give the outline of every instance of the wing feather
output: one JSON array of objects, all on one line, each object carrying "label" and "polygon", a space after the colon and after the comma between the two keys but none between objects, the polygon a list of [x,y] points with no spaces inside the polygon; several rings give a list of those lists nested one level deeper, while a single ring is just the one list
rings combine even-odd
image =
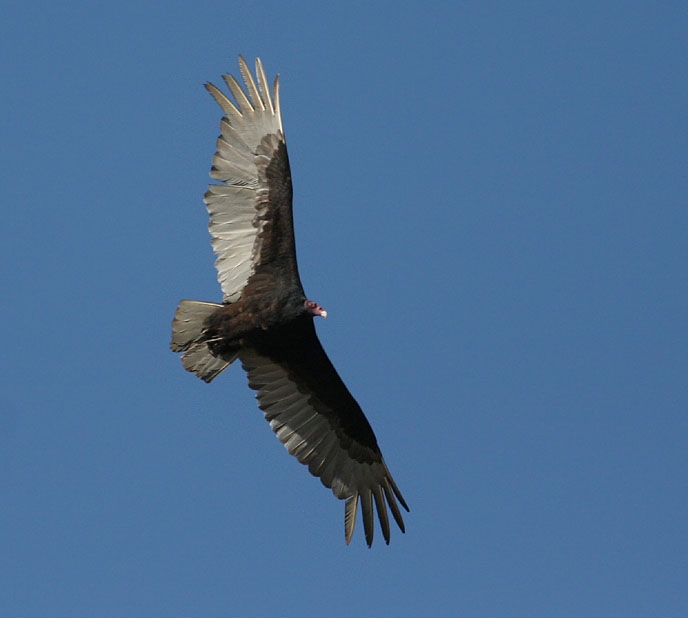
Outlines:
[{"label": "wing feather", "polygon": [[308,427],[304,427],[298,434],[301,439],[301,443],[288,452],[293,455],[304,465],[308,465],[317,454],[317,450],[321,445],[325,438],[323,434],[326,430],[319,420],[313,420]]},{"label": "wing feather", "polygon": [[350,542],[355,528],[359,497],[357,493],[353,496],[345,501],[345,539],[347,546]]},{"label": "wing feather", "polygon": [[[394,494],[390,491],[389,484],[389,479],[387,479],[383,486],[384,493],[388,503],[392,511],[395,520],[402,532],[405,532],[405,528],[402,516],[395,499]],[[406,507],[404,502],[405,507],[408,511],[408,507]]]},{"label": "wing feather", "polygon": [[290,449],[290,445],[283,441],[285,445],[290,452],[297,446],[304,441],[303,433],[307,426],[313,427],[314,414],[309,407],[303,406],[303,402],[299,400],[298,404],[294,404],[287,410],[292,409],[296,410],[292,416],[285,413],[284,418],[279,424],[279,426],[271,425],[275,433],[282,427],[288,427],[290,432],[286,439],[292,444]]},{"label": "wing feather", "polygon": [[275,78],[273,86],[273,94],[274,108],[275,114],[279,121],[280,127],[282,126],[281,119],[280,94],[279,74]]},{"label": "wing feather", "polygon": [[327,432],[309,460],[309,471],[315,476],[322,478],[324,470],[332,458],[336,457],[341,448],[334,434]]},{"label": "wing feather", "polygon": [[240,152],[246,159],[250,160],[252,156],[251,149],[243,138],[240,133],[238,133],[230,123],[227,117],[223,117],[220,123],[221,135],[228,144]]},{"label": "wing feather", "polygon": [[240,54],[239,61],[240,71],[245,83],[254,108],[256,110],[265,111],[265,105],[259,93],[252,75],[244,58]]},{"label": "wing feather", "polygon": [[389,522],[386,505],[383,495],[382,486],[378,485],[373,489],[373,494],[378,515],[378,518],[380,522],[383,535],[387,544],[389,544],[390,538],[390,531]]},{"label": "wing feather", "polygon": [[355,524],[355,510],[360,500],[366,543],[371,546],[373,539],[373,520],[376,512],[385,542],[389,543],[390,533],[387,505],[400,529],[405,529],[396,498],[409,510],[388,470],[371,429],[360,408],[341,381],[317,339],[311,317],[295,321],[266,335],[264,339],[254,339],[238,353],[248,377],[249,384],[257,393],[258,402],[273,430],[289,452],[303,464],[341,499],[345,499],[345,537],[349,543]]},{"label": "wing feather", "polygon": [[372,500],[370,488],[367,487],[360,492],[361,508],[364,526],[365,536],[368,546],[372,545],[374,531],[373,520]]},{"label": "wing feather", "polygon": [[252,104],[234,76],[232,75],[223,75],[223,79],[237,102],[242,116],[247,115],[254,111],[255,111]]},{"label": "wing feather", "polygon": [[241,119],[241,113],[227,97],[224,93],[211,83],[206,83],[205,86],[208,91],[213,97],[227,115],[229,117],[236,119]]},{"label": "wing feather", "polygon": [[256,58],[256,74],[258,79],[258,83],[262,99],[267,109],[270,113],[274,113],[273,105],[270,96],[270,90],[262,63],[259,58]]}]

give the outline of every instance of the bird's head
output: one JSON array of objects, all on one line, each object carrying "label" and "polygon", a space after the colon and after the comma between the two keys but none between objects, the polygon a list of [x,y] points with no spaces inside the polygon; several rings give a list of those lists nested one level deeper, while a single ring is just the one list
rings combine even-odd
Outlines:
[{"label": "bird's head", "polygon": [[307,311],[310,315],[316,316],[320,316],[326,319],[327,315],[327,311],[325,310],[319,305],[315,301],[306,300],[304,304]]}]

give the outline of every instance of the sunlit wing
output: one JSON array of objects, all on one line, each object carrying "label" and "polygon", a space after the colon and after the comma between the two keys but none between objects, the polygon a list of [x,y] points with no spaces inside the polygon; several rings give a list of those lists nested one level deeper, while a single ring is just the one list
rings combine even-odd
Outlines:
[{"label": "sunlit wing", "polygon": [[[272,212],[275,208],[288,211],[291,226],[291,179],[289,175],[280,111],[279,94],[279,78],[275,79],[271,95],[261,61],[256,59],[256,84],[243,57],[238,57],[245,88],[245,92],[234,77],[229,75],[223,77],[235,100],[236,105],[219,89],[212,84],[206,84],[206,88],[225,112],[211,171],[211,177],[225,184],[211,184],[204,199],[210,216],[209,229],[217,258],[215,263],[225,303],[237,300],[260,260],[264,227],[271,221]],[[276,194],[281,199],[288,195],[288,202],[270,203]],[[276,155],[285,161],[270,166]],[[276,177],[276,170],[284,176]]]}]

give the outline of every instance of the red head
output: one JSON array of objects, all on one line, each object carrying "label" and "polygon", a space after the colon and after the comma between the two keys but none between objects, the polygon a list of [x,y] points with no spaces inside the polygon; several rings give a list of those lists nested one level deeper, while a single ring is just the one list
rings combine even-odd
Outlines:
[{"label": "red head", "polygon": [[326,319],[327,315],[327,311],[325,310],[319,305],[313,301],[306,300],[304,305],[309,313],[314,316],[320,316]]}]

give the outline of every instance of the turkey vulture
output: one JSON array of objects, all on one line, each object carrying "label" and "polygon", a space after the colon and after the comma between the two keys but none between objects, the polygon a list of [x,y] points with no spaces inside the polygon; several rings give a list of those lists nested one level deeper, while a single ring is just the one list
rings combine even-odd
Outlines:
[{"label": "turkey vulture", "polygon": [[405,528],[397,502],[409,510],[385,463],[369,422],[330,362],[317,337],[312,319],[316,316],[326,317],[327,311],[305,296],[297,269],[292,214],[292,184],[280,110],[278,75],[271,92],[260,59],[256,59],[256,81],[241,55],[238,60],[246,92],[232,75],[222,76],[237,104],[210,82],[205,86],[224,112],[210,176],[224,184],[210,184],[204,200],[210,216],[209,226],[224,303],[181,300],[172,323],[171,350],[182,353],[183,367],[208,383],[238,358],[248,375],[249,386],[257,392],[258,403],[274,432],[287,449],[345,503],[345,538],[347,545],[352,538],[360,498],[366,541],[370,548],[373,540],[373,501],[385,541],[389,544],[390,532],[387,504],[402,533]]}]

